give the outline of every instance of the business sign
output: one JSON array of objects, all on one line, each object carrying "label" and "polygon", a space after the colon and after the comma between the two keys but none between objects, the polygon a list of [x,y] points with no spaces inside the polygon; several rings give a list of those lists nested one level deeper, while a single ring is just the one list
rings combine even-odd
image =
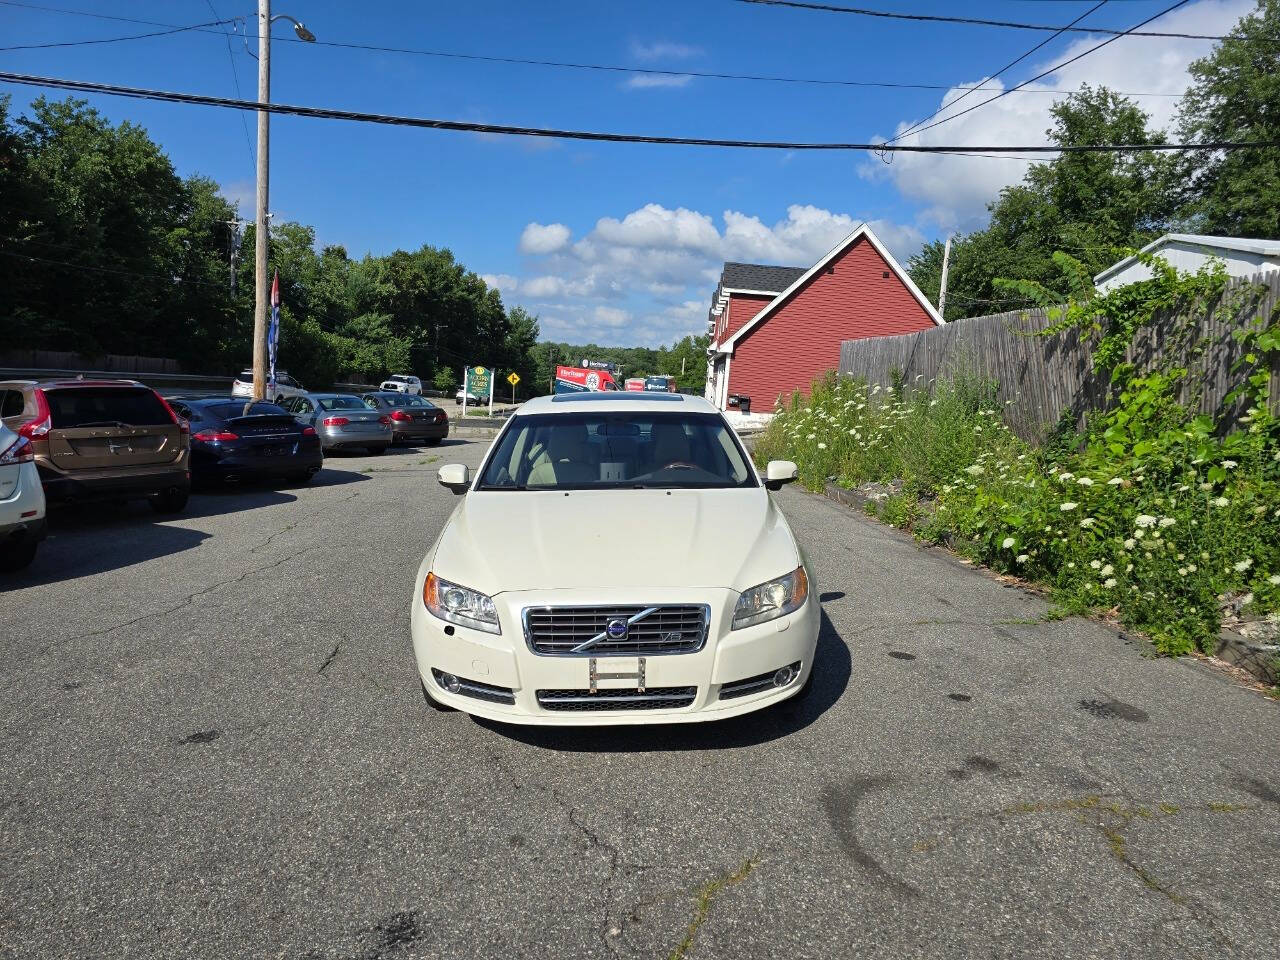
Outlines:
[{"label": "business sign", "polygon": [[483,399],[489,397],[491,393],[494,371],[482,366],[467,367],[465,373],[466,378],[464,388],[468,395]]}]

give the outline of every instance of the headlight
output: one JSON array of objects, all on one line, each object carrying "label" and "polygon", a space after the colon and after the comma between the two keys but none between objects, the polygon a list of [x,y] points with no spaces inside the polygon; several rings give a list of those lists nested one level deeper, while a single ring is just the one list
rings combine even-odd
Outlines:
[{"label": "headlight", "polygon": [[741,594],[735,608],[731,629],[738,629],[769,621],[790,613],[800,608],[807,598],[808,592],[807,574],[802,566],[787,575],[749,589]]},{"label": "headlight", "polygon": [[427,610],[440,619],[475,629],[495,634],[501,633],[495,605],[489,596],[440,578],[430,571],[424,581],[423,598]]}]

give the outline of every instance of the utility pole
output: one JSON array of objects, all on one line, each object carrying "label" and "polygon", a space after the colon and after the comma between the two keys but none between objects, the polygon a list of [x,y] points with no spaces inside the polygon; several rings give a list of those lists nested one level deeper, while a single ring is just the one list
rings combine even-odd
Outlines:
[{"label": "utility pole", "polygon": [[240,261],[240,248],[242,236],[241,230],[249,221],[242,220],[237,216],[234,220],[223,221],[229,228],[230,291],[233,298],[236,293],[238,268]]},{"label": "utility pole", "polygon": [[[255,296],[253,366],[254,375],[253,399],[260,400],[265,396],[267,369],[267,346],[266,341],[269,307],[268,249],[269,153],[269,112],[259,108],[257,119],[257,148],[255,246]],[[258,101],[261,106],[270,103],[270,35],[272,23],[278,18],[291,21],[298,38],[306,42],[315,42],[315,36],[300,22],[285,13],[272,17],[270,0],[258,0],[259,67]]]},{"label": "utility pole", "polygon": [[945,323],[945,308],[948,277],[949,261],[949,255],[951,244],[951,235],[948,235],[945,243],[939,294],[938,311]]},{"label": "utility pole", "polygon": [[[269,305],[269,296],[267,272],[269,243],[267,217],[269,194],[269,112],[259,109],[257,116],[256,212],[255,227],[255,302],[253,358],[253,399],[260,400],[265,397],[267,370],[267,348],[266,339]],[[259,60],[258,101],[262,104],[270,103],[270,41],[271,23],[270,0],[259,0],[258,7]]]}]

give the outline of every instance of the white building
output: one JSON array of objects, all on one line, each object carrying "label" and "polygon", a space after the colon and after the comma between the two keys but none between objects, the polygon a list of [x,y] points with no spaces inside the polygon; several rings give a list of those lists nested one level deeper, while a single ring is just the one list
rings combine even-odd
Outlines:
[{"label": "white building", "polygon": [[[1223,262],[1230,277],[1248,277],[1280,269],[1280,241],[1187,234],[1166,234],[1142,248],[1142,253],[1158,254],[1172,266],[1184,272],[1194,272],[1214,257]],[[1094,276],[1095,286],[1101,293],[1152,277],[1150,269],[1132,255]]]}]

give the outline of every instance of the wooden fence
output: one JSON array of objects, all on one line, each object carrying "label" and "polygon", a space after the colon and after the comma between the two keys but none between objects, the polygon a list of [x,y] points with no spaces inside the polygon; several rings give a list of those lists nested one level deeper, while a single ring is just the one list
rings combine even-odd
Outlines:
[{"label": "wooden fence", "polygon": [[[888,387],[897,379],[909,387],[930,386],[935,379],[965,373],[996,381],[1004,411],[1007,424],[1027,440],[1040,440],[1067,412],[1079,425],[1087,412],[1104,408],[1113,395],[1108,373],[1094,374],[1091,361],[1097,337],[1080,335],[1076,330],[1040,337],[1051,322],[1045,311],[1037,309],[965,319],[915,334],[843,341],[838,372]],[[1231,333],[1256,317],[1273,318],[1280,303],[1280,272],[1231,281],[1219,301],[1210,305],[1189,304],[1138,332],[1127,356],[1141,370],[1150,370],[1159,360],[1188,368],[1182,401],[1231,423],[1242,411],[1239,404],[1225,410],[1224,399],[1244,378],[1230,370],[1243,351]],[[1280,411],[1280,363],[1272,362],[1271,395],[1273,408]]]}]

